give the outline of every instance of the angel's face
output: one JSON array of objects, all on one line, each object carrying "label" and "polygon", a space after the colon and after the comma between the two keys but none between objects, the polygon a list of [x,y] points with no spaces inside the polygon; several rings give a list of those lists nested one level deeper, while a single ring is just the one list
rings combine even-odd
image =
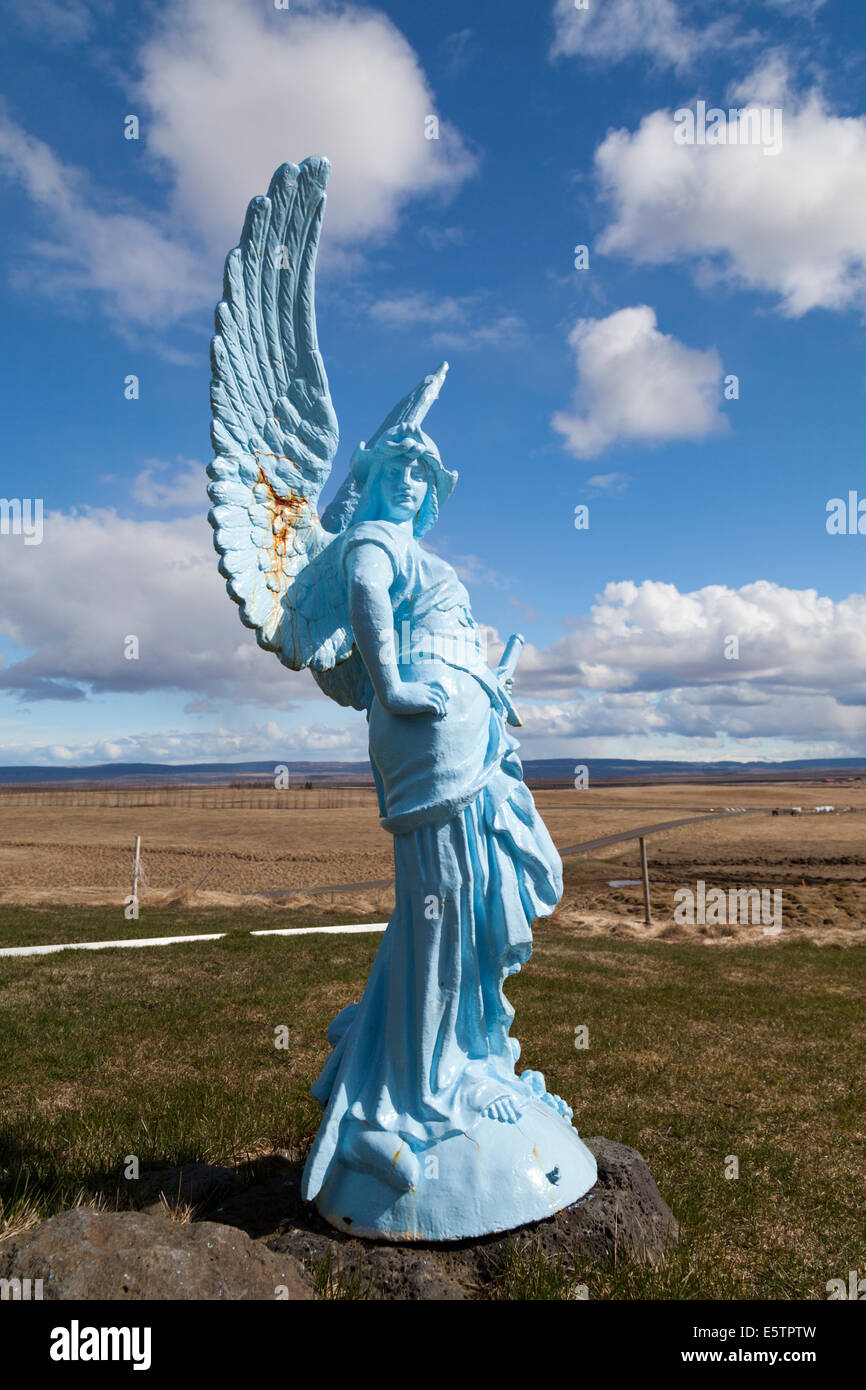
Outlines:
[{"label": "angel's face", "polygon": [[397,522],[411,521],[417,514],[427,495],[428,485],[427,469],[423,462],[405,457],[387,459],[382,466],[380,476],[380,491],[386,520]]}]

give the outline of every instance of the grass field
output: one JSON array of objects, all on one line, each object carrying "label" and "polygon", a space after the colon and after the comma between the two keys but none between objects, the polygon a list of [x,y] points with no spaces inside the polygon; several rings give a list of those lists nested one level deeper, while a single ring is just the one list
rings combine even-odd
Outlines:
[{"label": "grass field", "polygon": [[[268,908],[243,910],[220,908],[205,909],[180,906],[147,907],[138,920],[125,920],[123,908],[78,906],[61,908],[0,906],[0,948],[52,944],[107,941],[216,933],[247,933],[258,930],[267,931],[298,927],[386,921],[388,916],[382,912],[358,913],[351,899],[337,897],[334,903],[323,899],[316,913],[305,912],[302,920],[295,912],[281,914]],[[3,961],[0,957],[0,979]]]},{"label": "grass field", "polygon": [[[562,1297],[576,1278],[597,1298],[826,1298],[826,1281],[866,1267],[866,1121],[864,1117],[866,945],[822,949],[803,941],[708,951],[698,944],[588,938],[566,923],[538,925],[533,960],[509,986],[525,1066],[544,1070],[550,1088],[569,1099],[582,1135],[603,1134],[640,1149],[685,1232],[682,1244],[655,1273],[625,1259],[565,1271],[560,1278],[526,1267],[504,1273],[500,1297]],[[249,937],[249,929],[279,925],[272,913],[187,909],[148,913],[147,923],[126,923],[132,935],[229,930],[222,942],[0,960],[0,1197],[7,1229],[86,1199],[128,1206],[135,1197],[121,1174],[124,1157],[135,1153],[143,1166],[201,1160],[233,1164],[278,1151],[304,1156],[320,1116],[308,1090],[326,1056],[325,1028],[339,1008],[359,997],[380,939],[376,936]],[[117,909],[0,909],[0,940],[11,945],[33,940],[105,939],[119,935]],[[589,1049],[575,1050],[574,1029],[589,1027]],[[274,1048],[275,1028],[288,1028],[289,1048]],[[739,1178],[725,1177],[733,1155],[739,1162]]]}]

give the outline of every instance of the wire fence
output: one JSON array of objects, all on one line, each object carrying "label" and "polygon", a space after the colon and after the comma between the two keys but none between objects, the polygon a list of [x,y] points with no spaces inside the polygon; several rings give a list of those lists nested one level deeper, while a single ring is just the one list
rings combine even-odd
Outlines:
[{"label": "wire fence", "polygon": [[140,807],[177,808],[196,810],[314,810],[365,807],[376,804],[374,788],[318,787],[314,786],[279,789],[270,784],[235,782],[227,786],[154,785],[140,786],[101,784],[92,787],[22,786],[0,786],[0,810],[13,811],[16,807],[101,808],[131,809]]}]

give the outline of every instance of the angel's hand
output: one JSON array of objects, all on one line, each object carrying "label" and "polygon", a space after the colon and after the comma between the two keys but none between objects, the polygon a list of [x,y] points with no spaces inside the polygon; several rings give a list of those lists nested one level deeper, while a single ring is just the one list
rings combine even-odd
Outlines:
[{"label": "angel's hand", "polygon": [[418,682],[403,682],[388,692],[381,702],[390,713],[401,715],[434,714],[440,717],[446,713],[448,698],[448,693],[442,683],[435,681],[430,683]]}]

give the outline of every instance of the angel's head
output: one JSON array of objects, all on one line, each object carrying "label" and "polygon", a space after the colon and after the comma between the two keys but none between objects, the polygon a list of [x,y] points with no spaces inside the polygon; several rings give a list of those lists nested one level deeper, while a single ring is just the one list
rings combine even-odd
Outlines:
[{"label": "angel's head", "polygon": [[450,495],[457,480],[457,474],[444,468],[439,452],[433,440],[418,427],[401,425],[388,430],[368,449],[362,444],[353,455],[351,465],[352,473],[361,495],[353,520],[387,520],[400,523],[411,520],[415,537],[423,536],[437,521],[440,504]]}]

